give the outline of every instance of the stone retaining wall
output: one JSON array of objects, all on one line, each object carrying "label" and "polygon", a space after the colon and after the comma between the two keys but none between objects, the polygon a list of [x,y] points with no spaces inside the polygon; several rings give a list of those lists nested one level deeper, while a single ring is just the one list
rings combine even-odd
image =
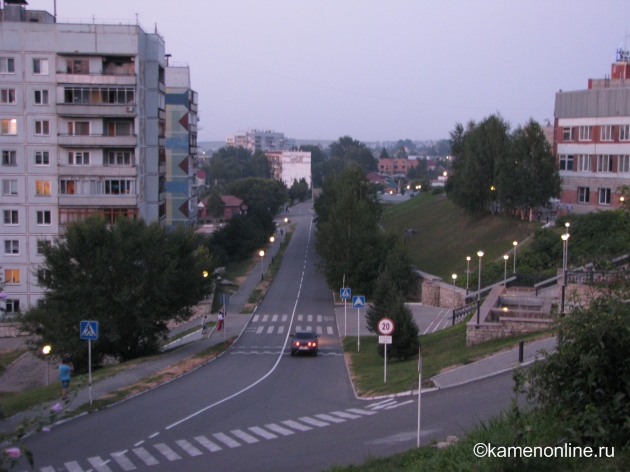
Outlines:
[{"label": "stone retaining wall", "polygon": [[16,337],[21,336],[26,336],[26,333],[21,332],[19,328],[20,328],[20,324],[15,322],[4,322],[0,324],[0,338]]}]

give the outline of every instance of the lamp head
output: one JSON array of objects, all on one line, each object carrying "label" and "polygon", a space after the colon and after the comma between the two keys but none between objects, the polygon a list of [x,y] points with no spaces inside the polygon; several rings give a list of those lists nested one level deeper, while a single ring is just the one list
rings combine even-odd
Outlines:
[{"label": "lamp head", "polygon": [[478,257],[480,258],[484,256],[484,252],[480,250],[480,251],[477,252]]}]

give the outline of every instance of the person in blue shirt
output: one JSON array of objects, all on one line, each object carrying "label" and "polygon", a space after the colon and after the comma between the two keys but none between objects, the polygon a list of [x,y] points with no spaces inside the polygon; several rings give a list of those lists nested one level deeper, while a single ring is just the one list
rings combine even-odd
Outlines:
[{"label": "person in blue shirt", "polygon": [[59,375],[62,386],[62,400],[67,400],[67,392],[69,387],[70,379],[70,375],[74,368],[72,362],[67,358],[63,358],[62,362],[59,366]]}]

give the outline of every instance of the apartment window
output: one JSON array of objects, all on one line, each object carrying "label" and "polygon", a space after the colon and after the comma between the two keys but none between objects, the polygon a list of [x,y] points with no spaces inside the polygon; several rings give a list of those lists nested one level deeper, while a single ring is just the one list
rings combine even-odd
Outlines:
[{"label": "apartment window", "polygon": [[5,313],[8,314],[18,313],[20,311],[20,307],[19,300],[17,299],[6,299],[5,302]]},{"label": "apartment window", "polygon": [[16,102],[16,90],[14,89],[0,89],[0,103],[3,104],[15,104]]},{"label": "apartment window", "polygon": [[79,187],[76,181],[72,180],[59,180],[59,193],[63,195],[72,195],[76,194]]},{"label": "apartment window", "polygon": [[7,255],[19,255],[19,240],[5,240],[4,243],[4,254]]},{"label": "apartment window", "polygon": [[570,127],[564,127],[562,130],[562,140],[565,141],[573,141],[574,139],[574,128]]},{"label": "apartment window", "polygon": [[18,269],[5,269],[5,276],[4,280],[6,284],[8,284],[15,285],[20,283],[20,270]]},{"label": "apartment window", "polygon": [[13,119],[4,119],[0,120],[0,133],[3,135],[17,135],[17,121],[14,117]]},{"label": "apartment window", "polygon": [[578,166],[577,171],[580,172],[591,172],[592,170],[592,156],[590,155],[578,155]]},{"label": "apartment window", "polygon": [[38,180],[34,183],[36,183],[36,195],[41,196],[50,196],[51,194],[51,182],[48,180]]},{"label": "apartment window", "polygon": [[36,219],[37,225],[42,226],[50,226],[52,223],[51,215],[51,211],[47,210],[45,211],[37,211],[36,215]]},{"label": "apartment window", "polygon": [[618,172],[621,173],[629,173],[630,171],[630,156],[628,155],[620,155],[618,158]]},{"label": "apartment window", "polygon": [[47,120],[36,120],[35,123],[35,135],[38,136],[48,136],[50,133],[50,122]]},{"label": "apartment window", "polygon": [[85,136],[90,136],[90,122],[86,122],[82,121],[81,122],[77,121],[78,122],[68,122],[68,135]]},{"label": "apartment window", "polygon": [[590,199],[590,188],[586,187],[578,187],[578,203],[589,203]]},{"label": "apartment window", "polygon": [[86,59],[73,59],[75,60],[67,59],[67,74],[89,74],[89,61]]},{"label": "apartment window", "polygon": [[105,157],[105,165],[123,165],[128,166],[133,164],[132,152],[128,151],[108,151]]},{"label": "apartment window", "polygon": [[89,152],[69,152],[68,155],[69,156],[68,161],[70,165],[89,165],[90,161],[90,156]]},{"label": "apartment window", "polygon": [[14,58],[6,57],[0,57],[0,73],[15,73],[15,62]]},{"label": "apartment window", "polygon": [[16,180],[3,180],[2,183],[2,194],[5,195],[18,195],[18,181]]},{"label": "apartment window", "polygon": [[109,180],[105,180],[105,194],[109,195],[128,194],[132,194],[132,180],[111,180],[107,179]]},{"label": "apartment window", "polygon": [[46,249],[52,247],[52,241],[48,240],[38,240],[37,243],[37,254],[40,255],[44,255]]},{"label": "apartment window", "polygon": [[600,140],[603,141],[612,141],[613,139],[613,126],[611,125],[602,125],[600,129]]},{"label": "apartment window", "polygon": [[609,188],[601,188],[598,190],[599,200],[599,204],[602,205],[610,205],[611,201],[611,189]]},{"label": "apartment window", "polygon": [[17,165],[17,160],[16,151],[14,150],[3,150],[2,153],[2,165],[5,166],[13,166]]},{"label": "apartment window", "polygon": [[619,128],[619,137],[620,141],[629,141],[630,139],[630,125],[621,125]]},{"label": "apartment window", "polygon": [[48,59],[37,58],[33,58],[33,74],[36,75],[48,75],[49,71],[48,64]]},{"label": "apartment window", "polygon": [[597,170],[599,172],[613,172],[613,156],[611,155],[599,155],[598,157]]},{"label": "apartment window", "polygon": [[574,167],[574,156],[572,155],[561,155],[560,154],[559,159],[560,170],[563,170],[572,171]]},{"label": "apartment window", "polygon": [[129,121],[120,121],[116,122],[108,122],[108,136],[131,136],[133,133],[133,122]]},{"label": "apartment window", "polygon": [[3,220],[5,225],[17,225],[19,224],[18,215],[18,210],[4,210],[3,213]]},{"label": "apartment window", "polygon": [[46,166],[50,165],[49,152],[47,151],[36,151],[35,154],[35,165],[42,166]]},{"label": "apartment window", "polygon": [[34,103],[37,105],[48,105],[49,103],[49,94],[48,90],[35,90],[34,93]]},{"label": "apartment window", "polygon": [[105,88],[73,87],[64,87],[64,103],[83,103],[106,104],[133,104],[135,101],[135,90],[127,88]]},{"label": "apartment window", "polygon": [[592,139],[592,126],[580,126],[579,129],[579,141],[591,141]]}]

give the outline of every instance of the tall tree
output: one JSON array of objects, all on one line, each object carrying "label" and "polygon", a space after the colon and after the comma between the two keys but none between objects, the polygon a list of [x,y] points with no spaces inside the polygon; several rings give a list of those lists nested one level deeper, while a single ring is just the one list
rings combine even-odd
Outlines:
[{"label": "tall tree", "polygon": [[142,220],[132,221],[124,219],[112,226],[101,218],[91,217],[83,221],[71,224],[51,248],[44,247],[44,262],[37,276],[38,282],[45,290],[42,299],[21,317],[23,330],[37,338],[36,342],[53,345],[57,353],[71,357],[79,369],[87,365],[85,342],[79,338],[79,325],[81,320],[89,319],[99,321],[99,338],[92,345],[92,360],[97,366],[107,355],[123,361],[158,352],[161,341],[167,337],[169,320],[187,320],[192,314],[192,308],[211,292],[212,277],[203,277],[203,271],[213,272],[213,263],[207,250],[198,247],[192,230],[179,227],[170,232],[156,223],[148,225]]}]

